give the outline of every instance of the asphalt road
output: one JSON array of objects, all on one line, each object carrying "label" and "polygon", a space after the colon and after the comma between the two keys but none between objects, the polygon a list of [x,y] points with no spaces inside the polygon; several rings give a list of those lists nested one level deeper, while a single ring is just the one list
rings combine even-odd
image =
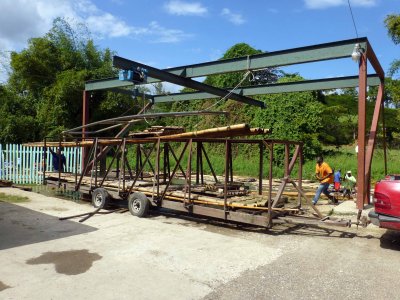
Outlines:
[{"label": "asphalt road", "polygon": [[131,216],[129,212],[97,215],[80,224],[78,218],[62,221],[57,218],[92,211],[91,206],[13,189],[1,189],[2,193],[22,194],[31,198],[30,202],[15,204],[0,202],[0,299],[322,299],[397,299],[400,285],[400,234],[376,228],[319,228],[304,226],[281,226],[269,231],[256,228],[227,225],[170,214],[158,214],[142,219]]}]

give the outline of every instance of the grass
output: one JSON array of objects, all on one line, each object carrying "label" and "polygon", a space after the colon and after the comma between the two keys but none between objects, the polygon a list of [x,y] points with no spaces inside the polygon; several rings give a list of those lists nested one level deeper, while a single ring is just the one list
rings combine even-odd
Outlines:
[{"label": "grass", "polygon": [[[259,153],[258,146],[247,146],[243,148],[233,148],[233,163],[234,175],[254,177],[258,177],[259,168],[258,164],[259,158]],[[330,166],[336,170],[341,168],[343,176],[347,170],[351,170],[354,176],[357,177],[357,155],[354,150],[354,146],[344,146],[338,149],[331,147],[325,147],[326,154],[324,155],[324,159]],[[224,145],[218,145],[212,149],[205,145],[210,160],[217,175],[224,175],[225,153]],[[382,149],[376,149],[373,157],[371,177],[373,183],[381,179],[385,176],[384,171],[384,157]],[[388,174],[399,173],[398,161],[400,161],[400,149],[389,149],[387,153]],[[315,167],[315,160],[306,160],[303,166],[303,179],[314,179]],[[134,171],[136,162],[136,153],[133,148],[128,150],[128,160],[131,167]],[[269,177],[269,154],[266,150],[264,157],[264,178]],[[283,167],[273,166],[273,178],[283,178]],[[204,172],[207,174],[212,174],[209,168],[205,158],[203,156]],[[194,172],[196,165],[196,152],[194,148],[192,160],[192,169]],[[188,156],[186,151],[181,164],[186,171]],[[296,164],[292,172],[292,178],[296,178],[298,173],[298,164]],[[178,158],[183,147],[180,144],[174,151]],[[151,162],[155,168],[155,150],[151,156]],[[171,156],[170,160],[171,166],[171,172],[175,165],[175,161]],[[161,154],[160,163],[160,169],[163,170],[163,158]],[[107,167],[111,163],[112,157],[107,157]],[[145,171],[150,171],[150,167],[146,166]],[[116,162],[115,160],[112,167],[116,168]],[[144,162],[144,155],[142,159]]]},{"label": "grass", "polygon": [[29,198],[23,196],[9,195],[8,195],[4,193],[0,193],[0,201],[10,203],[22,203],[31,201],[29,199]]}]

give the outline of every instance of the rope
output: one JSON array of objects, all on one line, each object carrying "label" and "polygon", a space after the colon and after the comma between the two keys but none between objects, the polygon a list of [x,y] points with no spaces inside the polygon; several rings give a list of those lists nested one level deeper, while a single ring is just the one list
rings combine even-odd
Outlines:
[{"label": "rope", "polygon": [[[230,89],[229,93],[213,104],[206,108],[200,111],[204,112],[207,111],[208,111],[222,101],[226,99],[242,84],[246,79],[249,74],[253,74],[252,73],[249,69],[244,75],[240,82],[231,90]],[[201,121],[198,121],[194,126],[194,128],[195,130]],[[248,57],[248,62],[249,60],[249,55]],[[249,61],[248,63],[248,68],[249,66]],[[199,116],[196,117],[199,119]],[[213,126],[216,124],[212,124]]]},{"label": "rope", "polygon": [[211,108],[218,104],[220,102],[226,99],[240,86],[251,72],[252,71],[247,71],[244,75],[242,79],[233,89],[229,91],[229,93],[213,104],[207,108],[202,111],[207,111]]},{"label": "rope", "polygon": [[356,34],[357,39],[358,37],[358,33],[355,21],[352,10],[350,2],[350,0],[346,1],[348,2],[348,4],[350,12],[352,19],[353,24]]}]

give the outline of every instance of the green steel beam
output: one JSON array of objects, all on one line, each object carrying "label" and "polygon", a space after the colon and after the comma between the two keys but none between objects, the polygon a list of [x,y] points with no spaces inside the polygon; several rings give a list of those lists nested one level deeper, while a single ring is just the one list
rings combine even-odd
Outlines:
[{"label": "green steel beam", "polygon": [[[358,76],[350,76],[344,77],[323,79],[284,83],[255,86],[245,87],[236,89],[234,93],[245,96],[251,96],[267,94],[285,93],[294,92],[320,90],[326,90],[342,88],[347,88],[358,87],[359,81]],[[165,95],[154,95],[154,103],[177,101],[208,99],[216,98],[216,96],[209,93],[199,92],[192,92],[188,93],[180,93]],[[368,86],[377,86],[380,82],[378,75],[374,74],[372,75],[368,75]]]},{"label": "green steel beam", "polygon": [[91,81],[87,81],[85,84],[85,90],[88,91],[101,90],[119,88],[125,87],[129,87],[133,86],[133,83],[131,82],[126,81],[122,81],[117,78],[108,78],[110,79],[95,80]]},{"label": "green steel beam", "polygon": [[[271,67],[275,67],[314,62],[335,59],[350,57],[352,53],[355,43],[360,43],[362,48],[367,48],[368,38],[363,38],[353,39],[290,49],[280,51],[268,52],[255,55],[223,60],[214,61],[184,66],[165,69],[162,70],[173,74],[188,78],[200,77],[209,75],[248,70],[254,70]],[[87,82],[85,86],[85,90],[96,90],[128,86],[134,85],[132,82],[120,81],[116,78],[113,79]],[[151,83],[159,81],[159,80],[148,76],[147,82]]]},{"label": "green steel beam", "polygon": [[208,85],[204,83],[170,73],[135,61],[130,60],[117,56],[113,56],[113,66],[120,69],[127,70],[146,69],[149,76],[155,77],[163,81],[169,82],[183,86],[196,90],[201,91],[212,94],[218,97],[226,97],[230,99],[251,105],[260,106],[258,107],[264,108],[265,106],[264,102],[247,97],[239,94],[233,93],[229,93],[225,90],[220,88]]}]

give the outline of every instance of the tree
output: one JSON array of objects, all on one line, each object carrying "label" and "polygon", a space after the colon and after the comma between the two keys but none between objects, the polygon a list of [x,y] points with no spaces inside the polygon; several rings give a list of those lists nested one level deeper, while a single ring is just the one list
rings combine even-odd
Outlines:
[{"label": "tree", "polygon": [[[268,128],[272,130],[271,138],[304,141],[304,151],[303,153],[306,158],[313,158],[321,152],[322,147],[320,133],[323,128],[322,118],[324,106],[317,98],[315,93],[311,92],[299,92],[295,93],[273,94],[260,97],[266,104],[266,109],[257,109],[251,122],[252,126]],[[294,77],[290,76],[289,78],[283,77],[278,82],[300,81],[304,79],[299,76]],[[277,155],[283,156],[283,149],[278,150]]]},{"label": "tree", "polygon": [[[243,82],[238,86],[243,86],[264,84],[276,82],[281,74],[281,72],[274,68],[265,68],[265,69],[252,72],[252,73],[244,79],[245,71],[239,72],[235,72],[228,74],[209,75],[205,80],[204,83],[215,86],[223,88],[234,87],[241,82]],[[245,43],[238,43],[228,49],[220,60],[228,59],[263,53],[263,51],[255,49]]]},{"label": "tree", "polygon": [[385,25],[388,31],[389,36],[390,36],[395,44],[399,44],[400,42],[400,15],[396,14],[389,14],[385,19]]},{"label": "tree", "polygon": [[[395,107],[399,107],[400,103],[400,81],[393,78],[396,74],[398,74],[400,70],[400,59],[394,59],[388,72],[389,78],[384,79],[386,83],[385,86],[385,96],[386,102],[392,103]],[[386,17],[384,22],[388,32],[388,34],[396,45],[400,44],[400,14],[391,14]]]},{"label": "tree", "polygon": [[20,143],[37,138],[39,134],[37,121],[35,117],[35,111],[31,104],[32,100],[29,94],[23,94],[19,95],[5,87],[0,85],[0,143]]},{"label": "tree", "polygon": [[[398,14],[389,14],[385,19],[385,25],[388,31],[388,34],[396,45],[400,43],[400,15]],[[399,59],[395,59],[392,63],[388,73],[389,73],[389,76],[392,76],[398,72],[399,72],[400,68],[400,61]]]},{"label": "tree", "polygon": [[[3,131],[0,142],[9,141],[29,141],[51,135],[56,136],[63,130],[81,125],[82,115],[82,92],[84,88],[85,81],[90,80],[116,76],[116,71],[112,65],[112,51],[108,49],[99,50],[89,36],[87,28],[82,24],[77,24],[74,28],[64,19],[58,18],[53,21],[53,26],[48,33],[43,36],[30,39],[27,48],[19,52],[12,52],[11,57],[11,73],[7,84],[4,88],[8,90],[7,95],[13,94],[2,99],[4,102],[14,101],[23,103],[29,107],[29,114],[22,108],[17,112],[10,111],[10,115],[8,119],[17,120],[16,124],[30,116],[35,119],[37,132],[30,136],[22,133],[18,128],[1,124],[0,131]],[[108,92],[93,92],[90,98],[91,121],[117,116],[131,108],[133,101],[131,97],[124,95],[118,95]]]}]

